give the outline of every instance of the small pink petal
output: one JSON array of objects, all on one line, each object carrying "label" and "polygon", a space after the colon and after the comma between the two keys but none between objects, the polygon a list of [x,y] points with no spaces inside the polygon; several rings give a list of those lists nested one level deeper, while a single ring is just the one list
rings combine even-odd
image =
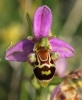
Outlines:
[{"label": "small pink petal", "polygon": [[52,22],[52,13],[50,9],[46,6],[43,6],[39,7],[36,11],[34,15],[33,25],[33,29],[35,37],[40,38],[48,36],[51,26]]},{"label": "small pink petal", "polygon": [[64,77],[65,76],[65,72],[67,65],[66,59],[65,58],[61,58],[57,60],[56,63],[56,72],[59,77]]},{"label": "small pink petal", "polygon": [[30,40],[26,39],[23,40],[19,42],[11,48],[6,52],[6,56],[5,59],[8,60],[15,61],[26,62],[27,60],[28,55],[33,52],[34,43]]},{"label": "small pink petal", "polygon": [[55,99],[56,97],[56,96],[60,89],[61,84],[59,85],[52,91],[50,99],[51,100],[57,100]]},{"label": "small pink petal", "polygon": [[57,38],[54,38],[50,40],[49,41],[52,47],[52,50],[50,51],[55,52],[59,52],[60,56],[60,57],[64,57],[65,58],[70,57],[74,55],[74,50],[72,46],[71,46],[67,43],[62,40],[61,40]]}]

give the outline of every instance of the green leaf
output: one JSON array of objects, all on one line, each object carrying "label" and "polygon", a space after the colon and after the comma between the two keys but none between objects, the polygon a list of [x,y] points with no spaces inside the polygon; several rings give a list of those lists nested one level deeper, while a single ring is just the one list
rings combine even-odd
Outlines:
[{"label": "green leaf", "polygon": [[30,16],[28,12],[26,12],[26,16],[29,26],[31,33],[31,35],[33,35],[32,26],[33,28]]},{"label": "green leaf", "polygon": [[56,76],[55,76],[49,84],[50,85],[59,85],[63,80],[64,79]]}]

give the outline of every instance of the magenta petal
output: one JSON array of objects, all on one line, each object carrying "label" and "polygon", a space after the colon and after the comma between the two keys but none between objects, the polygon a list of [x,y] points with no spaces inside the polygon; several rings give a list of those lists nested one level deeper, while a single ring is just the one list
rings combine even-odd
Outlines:
[{"label": "magenta petal", "polygon": [[33,52],[33,48],[34,44],[31,40],[25,39],[19,42],[11,48],[6,52],[6,56],[5,59],[8,60],[15,61],[26,62],[27,60],[28,54],[32,53]]},{"label": "magenta petal", "polygon": [[36,11],[34,15],[33,25],[33,29],[35,37],[41,38],[44,37],[48,36],[51,26],[52,22],[52,13],[50,9],[46,6],[42,6],[40,7],[39,7]]},{"label": "magenta petal", "polygon": [[56,100],[56,96],[60,89],[61,84],[60,84],[52,91],[51,95],[50,100]]},{"label": "magenta petal", "polygon": [[49,41],[52,47],[52,50],[50,51],[55,52],[59,52],[61,58],[62,57],[70,57],[74,55],[74,50],[70,45],[63,41],[57,38],[54,38],[50,40]]}]

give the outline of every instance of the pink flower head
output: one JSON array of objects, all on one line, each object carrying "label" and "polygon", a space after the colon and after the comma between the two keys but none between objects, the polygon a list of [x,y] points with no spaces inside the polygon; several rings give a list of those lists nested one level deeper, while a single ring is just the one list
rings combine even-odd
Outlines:
[{"label": "pink flower head", "polygon": [[50,100],[80,100],[78,96],[78,94],[77,90],[73,85],[73,84],[66,83],[62,83],[56,87],[52,92],[51,95]]},{"label": "pink flower head", "polygon": [[49,36],[50,31],[52,22],[52,13],[50,9],[46,6],[42,6],[38,8],[35,12],[33,20],[33,30],[32,30],[34,34],[34,37],[30,38],[32,39],[27,38],[23,40],[22,40],[15,45],[6,52],[6,60],[9,60],[23,62],[29,62],[33,67],[34,73],[36,77],[43,85],[50,81],[54,75],[55,71],[55,61],[59,58],[63,58],[61,57],[65,58],[70,57],[74,55],[74,49],[68,44],[62,40],[59,39],[53,36]]},{"label": "pink flower head", "polygon": [[[82,94],[80,90],[82,86],[82,82],[81,79],[82,81],[82,70],[81,69],[77,69],[75,70],[74,70],[64,77],[64,78],[61,84],[60,84],[55,88],[53,90],[51,94],[50,100],[81,100],[82,98],[81,94]],[[81,83],[81,84],[78,84],[80,81]]]}]

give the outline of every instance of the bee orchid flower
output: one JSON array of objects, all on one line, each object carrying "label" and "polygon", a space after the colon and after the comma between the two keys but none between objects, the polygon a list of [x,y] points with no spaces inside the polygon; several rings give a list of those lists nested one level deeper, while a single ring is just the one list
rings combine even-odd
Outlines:
[{"label": "bee orchid flower", "polygon": [[63,82],[57,86],[52,92],[51,95],[50,100],[80,100],[79,97],[79,92],[78,94],[77,89],[73,86],[74,85],[68,82],[66,83]]},{"label": "bee orchid flower", "polygon": [[[81,100],[82,99],[82,95],[81,97],[82,94],[81,92],[82,86],[82,70],[81,69],[77,69],[75,70],[74,70],[64,77],[64,78],[61,84],[60,84],[56,87],[54,88],[51,94],[50,100]],[[77,83],[81,82],[80,83],[80,84]]]},{"label": "bee orchid flower", "polygon": [[49,36],[50,31],[52,22],[52,13],[49,7],[48,7],[44,5],[40,7],[35,11],[32,26],[32,31],[34,35],[33,37],[24,39],[25,40],[22,40],[15,45],[6,52],[6,60],[16,61],[23,62],[28,62],[33,66],[33,70],[35,75],[37,79],[41,84],[42,86],[46,86],[50,80],[54,77],[55,71],[56,70],[55,61],[59,59],[60,58],[66,58],[70,57],[74,55],[74,49],[68,44],[62,40],[59,39],[53,36]]}]

